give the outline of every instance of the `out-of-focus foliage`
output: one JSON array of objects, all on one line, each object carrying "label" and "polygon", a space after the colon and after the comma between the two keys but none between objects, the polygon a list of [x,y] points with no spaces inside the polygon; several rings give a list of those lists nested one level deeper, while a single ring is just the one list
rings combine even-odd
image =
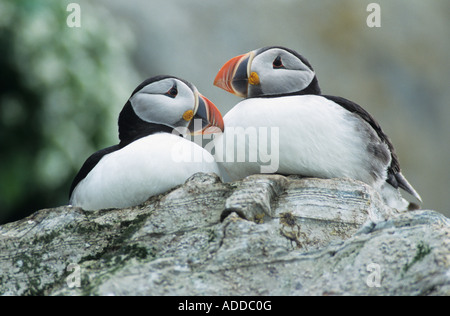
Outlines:
[{"label": "out-of-focus foliage", "polygon": [[74,175],[88,155],[100,148],[117,142],[117,131],[116,122],[119,111],[137,82],[137,76],[127,57],[133,45],[132,36],[109,19],[107,11],[83,3],[80,28],[71,28],[65,23],[70,12],[66,11],[69,1],[27,0],[1,0],[0,5],[0,223],[16,219],[42,208],[51,207],[67,203],[69,186]]}]

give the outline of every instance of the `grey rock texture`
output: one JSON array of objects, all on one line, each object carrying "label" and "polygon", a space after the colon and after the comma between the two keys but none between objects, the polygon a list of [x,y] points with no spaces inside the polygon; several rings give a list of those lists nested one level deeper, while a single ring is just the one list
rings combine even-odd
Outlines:
[{"label": "grey rock texture", "polygon": [[214,175],[196,174],[183,185],[163,195],[152,197],[142,205],[127,209],[102,210],[90,212],[68,206],[38,211],[26,219],[0,226],[0,294],[5,295],[450,295],[450,220],[437,212],[424,210],[402,213],[385,206],[377,193],[368,186],[360,182],[344,179],[322,179],[287,177],[276,175],[255,175],[238,182],[223,183]]}]

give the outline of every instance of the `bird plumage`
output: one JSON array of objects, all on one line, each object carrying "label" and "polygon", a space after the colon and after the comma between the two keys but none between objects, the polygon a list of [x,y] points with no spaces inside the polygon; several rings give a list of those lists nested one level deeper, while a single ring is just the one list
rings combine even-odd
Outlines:
[{"label": "bird plumage", "polygon": [[[75,177],[70,189],[70,204],[88,210],[134,206],[143,202],[151,196],[162,193],[175,186],[183,183],[190,176],[197,172],[220,173],[219,169],[212,156],[200,146],[181,136],[188,132],[193,133],[212,133],[223,129],[223,121],[220,113],[212,102],[200,94],[193,85],[181,79],[170,76],[158,76],[146,80],[135,89],[119,115],[119,144],[100,150],[89,157]],[[199,120],[199,124],[193,124],[194,119]]]},{"label": "bird plumage", "polygon": [[[290,49],[272,46],[259,49],[233,58],[222,67],[215,79],[215,85],[233,94],[246,98],[233,107],[224,117],[225,133],[216,137],[216,158],[232,180],[254,173],[261,173],[262,161],[230,162],[225,159],[233,151],[242,150],[250,152],[261,148],[251,148],[251,144],[235,144],[231,146],[229,127],[258,128],[279,128],[279,143],[271,148],[280,152],[277,173],[327,178],[346,177],[362,181],[373,186],[380,191],[388,204],[398,208],[405,208],[409,205],[400,195],[397,189],[401,188],[421,201],[420,197],[401,172],[399,162],[392,143],[373,117],[359,105],[345,98],[322,94],[315,72],[309,62],[301,55]],[[256,147],[265,141],[258,139]]]},{"label": "bird plumage", "polygon": [[[113,148],[96,154],[90,158],[92,165],[102,155],[99,161],[79,183],[77,188],[70,200],[70,204],[88,210],[111,208],[122,208],[140,204],[150,197],[164,192],[183,183],[190,176],[198,172],[213,173],[220,174],[218,167],[211,155],[201,147],[194,143],[177,135],[162,132],[150,135],[139,139],[122,148]],[[189,157],[192,161],[186,161],[180,157]],[[193,157],[202,157],[200,161],[195,161]]]}]

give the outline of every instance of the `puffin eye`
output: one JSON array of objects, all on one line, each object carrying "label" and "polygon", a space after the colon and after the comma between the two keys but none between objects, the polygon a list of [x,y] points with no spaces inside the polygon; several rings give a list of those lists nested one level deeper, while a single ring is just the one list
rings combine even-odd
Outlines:
[{"label": "puffin eye", "polygon": [[273,67],[274,69],[279,68],[285,68],[283,64],[280,56],[277,56],[273,62]]},{"label": "puffin eye", "polygon": [[168,97],[175,98],[177,96],[178,92],[177,87],[174,85],[171,89],[167,91],[165,95],[170,96]]}]

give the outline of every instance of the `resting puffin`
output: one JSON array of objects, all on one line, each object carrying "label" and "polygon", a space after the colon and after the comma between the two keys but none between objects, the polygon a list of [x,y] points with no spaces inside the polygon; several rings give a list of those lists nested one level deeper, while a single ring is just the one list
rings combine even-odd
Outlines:
[{"label": "resting puffin", "polygon": [[[233,157],[235,152],[256,151],[259,157],[270,150],[278,152],[276,173],[325,178],[346,177],[362,181],[378,189],[387,204],[398,209],[417,208],[415,203],[410,204],[402,198],[398,189],[401,188],[422,202],[420,196],[401,173],[398,159],[392,144],[375,119],[359,105],[342,97],[322,95],[315,72],[309,62],[303,56],[288,48],[271,46],[258,49],[231,59],[221,68],[214,81],[215,85],[238,96],[246,98],[233,107],[224,117],[225,133],[215,137],[216,159],[232,180],[238,179],[254,173],[260,173],[263,165],[260,160],[252,161],[248,159],[244,162],[227,161],[227,157]],[[270,139],[262,152],[261,145],[267,141],[259,138],[257,144],[249,142],[241,143],[231,141],[236,135],[230,135],[239,127],[245,131],[250,128],[264,129],[278,127],[278,139]]]},{"label": "resting puffin", "polygon": [[[198,172],[214,173],[219,174],[218,167],[211,155],[200,146],[180,136],[189,131],[189,134],[207,134],[223,131],[224,127],[222,116],[213,103],[199,93],[193,85],[181,79],[170,76],[157,76],[144,81],[135,89],[120,113],[118,121],[120,144],[100,150],[89,157],[76,176],[70,189],[70,204],[88,210],[112,208],[122,208],[140,204],[151,196],[162,193],[184,182],[190,176]],[[192,123],[197,119],[201,119],[201,122]]]}]

